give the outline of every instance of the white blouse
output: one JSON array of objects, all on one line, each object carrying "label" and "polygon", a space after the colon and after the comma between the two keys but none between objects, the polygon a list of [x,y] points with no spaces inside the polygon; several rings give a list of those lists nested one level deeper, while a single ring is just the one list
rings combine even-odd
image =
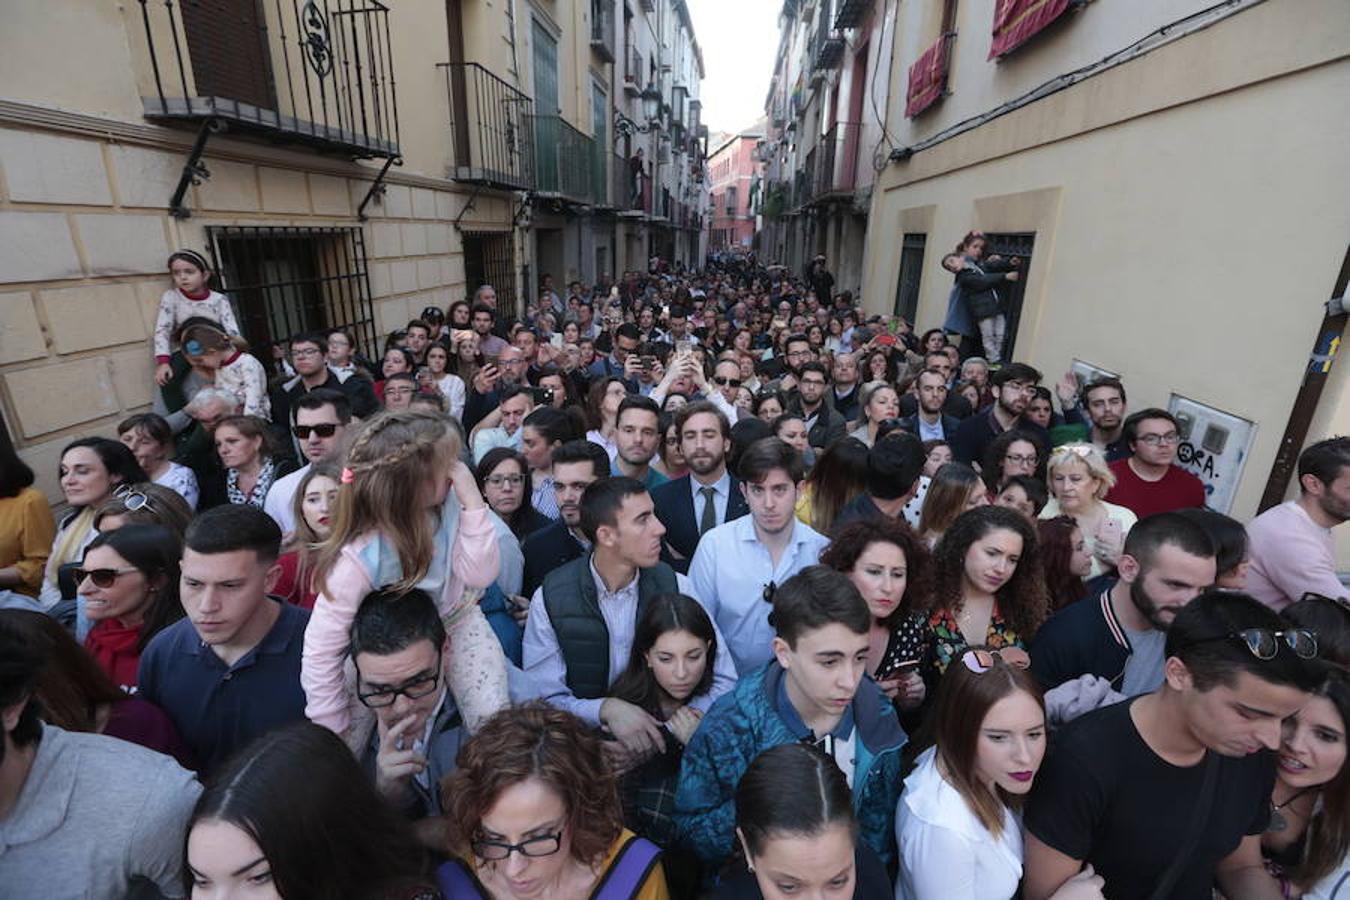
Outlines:
[{"label": "white blouse", "polygon": [[1020,822],[1012,810],[1005,808],[1002,834],[996,839],[981,823],[962,796],[941,776],[936,763],[936,748],[930,748],[919,756],[916,768],[907,779],[898,805],[895,825],[900,857],[900,868],[896,886],[895,900],[1010,900],[1016,893],[1021,878],[1023,848]]}]

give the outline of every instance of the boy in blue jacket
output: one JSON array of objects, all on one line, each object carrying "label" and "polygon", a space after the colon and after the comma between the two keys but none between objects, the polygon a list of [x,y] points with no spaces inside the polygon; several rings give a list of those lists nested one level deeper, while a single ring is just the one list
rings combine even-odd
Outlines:
[{"label": "boy in blue jacket", "polygon": [[773,660],[741,679],[733,690],[715,702],[684,751],[675,801],[675,815],[682,841],[714,872],[733,852],[735,837],[735,789],[750,763],[765,749],[792,742],[814,743],[834,758],[850,784],[862,839],[888,864],[894,859],[894,814],[902,786],[900,752],[907,738],[890,703],[866,672],[870,610],[847,576],[820,564],[804,569],[775,589],[770,623],[774,628]]}]

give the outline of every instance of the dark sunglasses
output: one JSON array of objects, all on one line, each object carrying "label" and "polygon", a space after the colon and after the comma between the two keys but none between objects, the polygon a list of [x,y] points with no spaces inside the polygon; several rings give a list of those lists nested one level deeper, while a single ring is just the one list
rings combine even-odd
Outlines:
[{"label": "dark sunglasses", "polygon": [[298,439],[305,440],[313,433],[322,438],[328,438],[334,436],[339,425],[331,423],[326,423],[315,425],[296,425],[292,426],[292,432]]},{"label": "dark sunglasses", "polygon": [[1202,644],[1235,639],[1241,641],[1253,656],[1264,661],[1272,660],[1279,654],[1281,641],[1301,659],[1313,659],[1317,657],[1318,645],[1316,634],[1308,629],[1291,629],[1277,630],[1250,628],[1193,641],[1185,646],[1192,647]]},{"label": "dark sunglasses", "polygon": [[94,585],[100,588],[108,588],[112,586],[120,575],[138,571],[134,566],[125,568],[112,568],[90,569],[77,568],[72,570],[72,576],[77,586],[83,583],[87,577]]},{"label": "dark sunglasses", "polygon": [[714,382],[720,386],[730,386],[738,389],[742,384],[741,378],[714,377]]}]

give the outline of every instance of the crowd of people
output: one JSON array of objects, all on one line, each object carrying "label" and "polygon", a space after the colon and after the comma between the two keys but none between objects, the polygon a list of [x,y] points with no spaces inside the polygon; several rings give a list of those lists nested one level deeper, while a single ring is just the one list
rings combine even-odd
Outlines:
[{"label": "crowd of people", "polygon": [[947,322],[920,334],[904,319],[867,314],[817,261],[801,275],[740,257],[557,290],[548,275],[518,318],[488,285],[367,347],[345,328],[296,334],[253,355],[200,253],[175,252],[154,336],[156,403],[105,437],[75,439],[60,454],[61,520],[12,448],[0,454],[0,896],[413,900],[417,898],[841,898],[941,900],[1350,897],[1350,606],[1335,570],[1332,529],[1350,519],[1350,437],[1311,443],[1298,458],[1298,496],[1244,523],[1207,508],[1203,482],[1176,464],[1180,424],[1162,407],[1131,404],[1118,378],[1045,380],[1028,362],[1004,359],[1006,290],[1020,262],[990,257],[974,232],[941,265],[954,278]]}]

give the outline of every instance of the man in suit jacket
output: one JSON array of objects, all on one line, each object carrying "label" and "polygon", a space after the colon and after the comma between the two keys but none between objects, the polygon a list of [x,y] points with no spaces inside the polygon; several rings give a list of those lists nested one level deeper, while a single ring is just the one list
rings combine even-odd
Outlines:
[{"label": "man in suit jacket", "polygon": [[808,443],[819,453],[847,433],[845,417],[824,400],[826,393],[830,388],[825,366],[818,362],[807,362],[801,366],[798,376],[798,390],[796,396],[796,408],[801,412],[808,431]]},{"label": "man in suit jacket", "polygon": [[681,408],[676,415],[676,425],[681,447],[689,468],[689,474],[659,486],[651,491],[658,517],[666,529],[661,558],[680,573],[686,573],[702,534],[717,526],[744,516],[749,510],[737,480],[727,471],[726,458],[731,446],[729,421],[723,413],[708,401],[696,401]]},{"label": "man in suit jacket", "polygon": [[919,374],[914,384],[918,407],[915,413],[901,420],[901,427],[923,440],[942,440],[951,441],[960,425],[960,419],[943,411],[949,390],[942,373],[938,369],[926,369]]},{"label": "man in suit jacket", "polygon": [[588,440],[574,440],[558,446],[552,453],[553,485],[560,514],[559,520],[527,536],[522,546],[525,561],[522,589],[523,596],[530,598],[550,571],[583,555],[591,547],[580,527],[580,501],[585,489],[593,482],[611,475],[611,463],[605,448]]}]

